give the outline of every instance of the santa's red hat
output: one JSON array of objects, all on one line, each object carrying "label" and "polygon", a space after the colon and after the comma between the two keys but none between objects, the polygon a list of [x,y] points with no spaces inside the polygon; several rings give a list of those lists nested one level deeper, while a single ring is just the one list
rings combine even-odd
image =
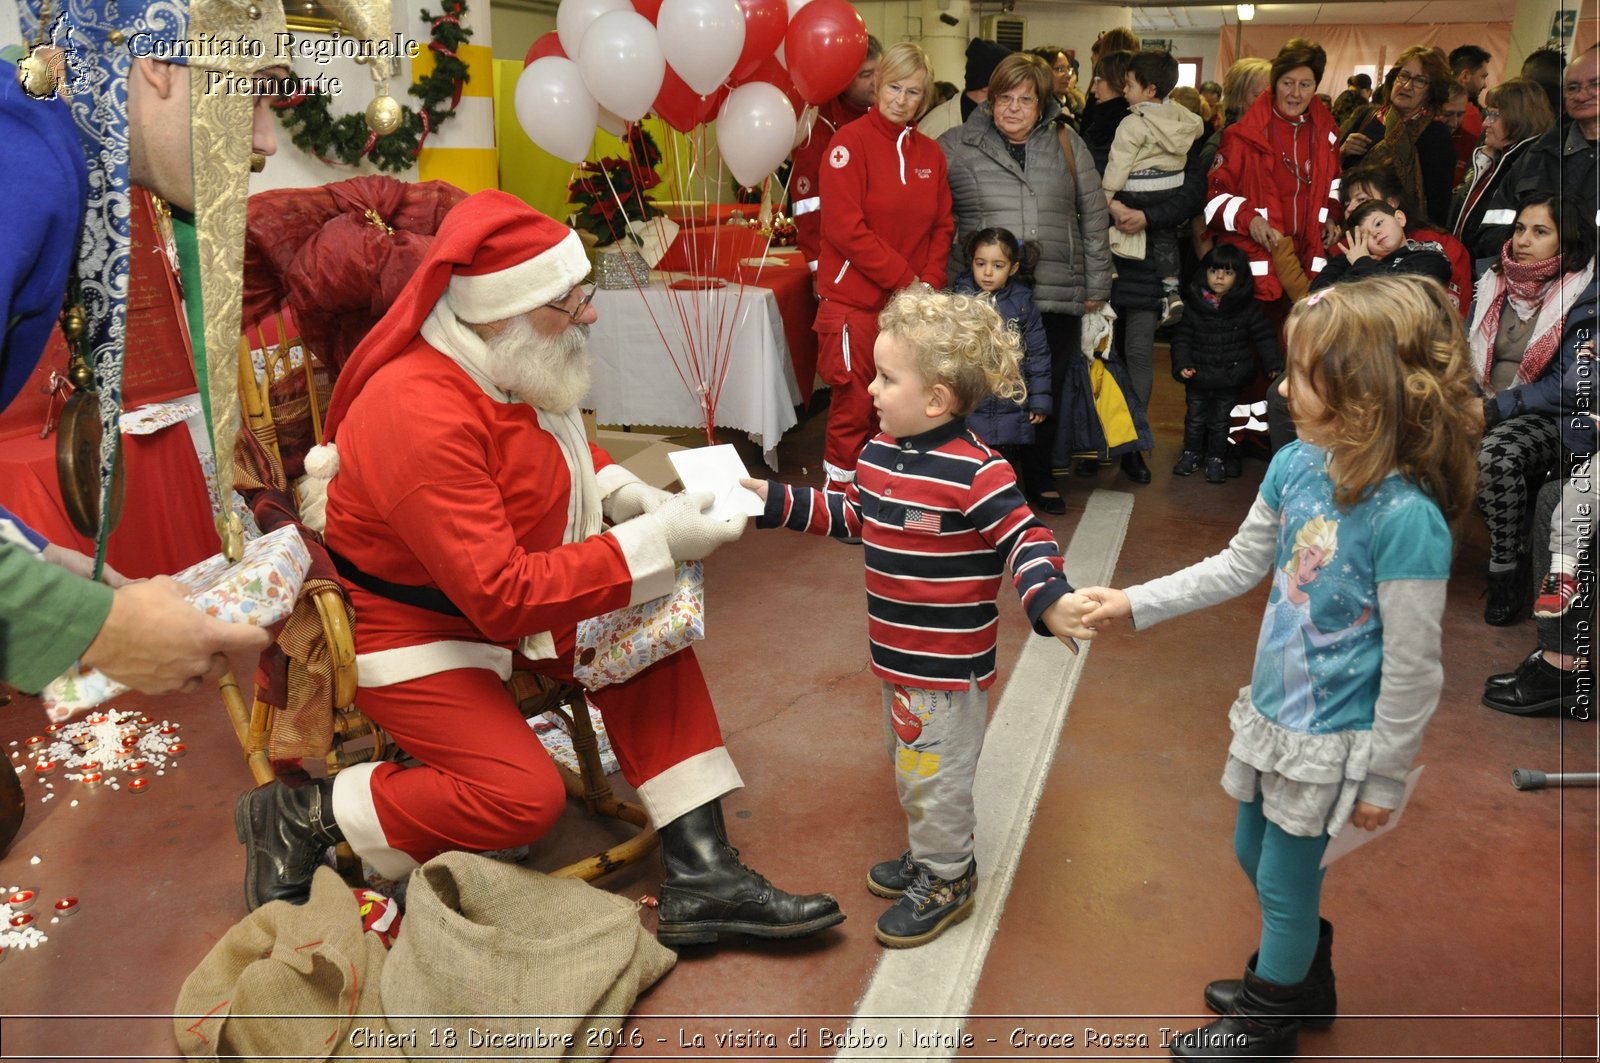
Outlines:
[{"label": "santa's red hat", "polygon": [[[353,352],[339,376],[323,426],[330,442],[349,405],[375,372],[417,340],[422,325],[442,297],[462,322],[479,323],[504,320],[561,299],[591,271],[582,242],[574,230],[536,211],[516,197],[499,190],[486,190],[463,199],[444,219],[428,253],[391,308]],[[308,455],[308,466],[326,464]]]}]

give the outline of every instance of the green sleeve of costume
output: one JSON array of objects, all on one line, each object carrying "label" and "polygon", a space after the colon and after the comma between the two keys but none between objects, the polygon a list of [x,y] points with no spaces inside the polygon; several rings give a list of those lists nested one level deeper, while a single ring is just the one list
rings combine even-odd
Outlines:
[{"label": "green sleeve of costume", "polygon": [[36,692],[71,666],[97,636],[110,611],[113,594],[111,587],[79,577],[53,564],[42,562],[38,557],[16,545],[0,543],[0,679],[26,692]]}]

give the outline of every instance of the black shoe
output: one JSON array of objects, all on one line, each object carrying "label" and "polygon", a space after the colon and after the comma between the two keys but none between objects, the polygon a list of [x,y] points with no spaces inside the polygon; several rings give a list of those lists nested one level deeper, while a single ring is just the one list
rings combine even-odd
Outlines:
[{"label": "black shoe", "polygon": [[1191,475],[1200,468],[1202,461],[1201,455],[1197,451],[1185,450],[1180,455],[1172,470],[1173,475],[1183,477]]},{"label": "black shoe", "polygon": [[1230,446],[1227,454],[1222,458],[1225,475],[1229,478],[1238,478],[1242,476],[1242,460],[1238,453],[1238,447]]},{"label": "black shoe", "polygon": [[1094,459],[1079,459],[1074,466],[1074,474],[1081,478],[1093,478],[1097,476],[1099,471],[1099,463]]},{"label": "black shoe", "polygon": [[324,778],[293,788],[275,780],[240,796],[235,807],[236,836],[245,847],[245,901],[250,911],[272,900],[286,900],[297,905],[309,899],[313,875],[329,847],[344,841],[344,835],[334,819],[332,805],[333,780]]},{"label": "black shoe", "polygon": [[1497,711],[1517,715],[1535,715],[1559,710],[1571,713],[1583,704],[1582,691],[1590,688],[1593,673],[1583,669],[1564,670],[1548,662],[1542,652],[1535,652],[1513,673],[1511,682],[1502,684],[1494,682],[1504,677],[1492,677],[1482,696],[1482,704]]},{"label": "black shoe", "polygon": [[1484,618],[1488,624],[1496,626],[1509,626],[1519,622],[1527,604],[1522,564],[1515,568],[1507,571],[1492,571],[1488,574],[1487,595]]},{"label": "black shoe", "polygon": [[1499,689],[1505,689],[1516,686],[1524,669],[1528,667],[1532,660],[1542,658],[1543,649],[1535,649],[1530,656],[1518,665],[1512,672],[1493,674],[1485,680],[1485,693]]},{"label": "black shoe", "polygon": [[888,899],[898,899],[915,879],[920,867],[912,858],[908,848],[899,859],[877,863],[868,872],[868,890],[875,895]]},{"label": "black shoe", "polygon": [[1053,515],[1063,515],[1066,511],[1066,505],[1063,497],[1057,490],[1051,490],[1038,492],[1029,499],[1030,503],[1045,513]]},{"label": "black shoe", "polygon": [[[1302,1026],[1319,1030],[1331,1028],[1337,1015],[1337,998],[1335,977],[1331,964],[1333,929],[1329,920],[1320,919],[1318,944],[1304,983]],[[1226,979],[1209,983],[1204,990],[1205,1005],[1214,1013],[1225,1016],[1233,1007],[1244,983],[1239,979]],[[1253,954],[1246,967],[1253,970],[1258,957]]]},{"label": "black shoe", "polygon": [[1222,457],[1208,457],[1205,463],[1205,477],[1208,483],[1218,484],[1225,483],[1227,478]]},{"label": "black shoe", "polygon": [[1281,986],[1259,978],[1252,968],[1247,967],[1233,1005],[1225,1015],[1210,1024],[1177,1036],[1171,1043],[1170,1053],[1177,1058],[1232,1059],[1285,1058],[1296,1054],[1301,1015],[1305,1013],[1304,985]]},{"label": "black shoe", "polygon": [[727,841],[720,800],[714,800],[689,811],[658,829],[666,877],[659,890],[658,941],[669,946],[710,943],[726,932],[766,938],[796,938],[837,924],[845,920],[834,897],[828,894],[793,895],[780,890],[738,860],[738,852]]},{"label": "black shoe", "polygon": [[1124,475],[1133,482],[1141,484],[1147,484],[1151,482],[1152,475],[1141,453],[1137,451],[1130,451],[1121,457],[1121,468]]},{"label": "black shoe", "polygon": [[931,941],[951,926],[966,919],[972,913],[977,875],[974,860],[962,874],[951,880],[944,880],[919,864],[917,876],[906,888],[896,903],[878,919],[874,934],[882,944],[895,948],[914,947]]}]

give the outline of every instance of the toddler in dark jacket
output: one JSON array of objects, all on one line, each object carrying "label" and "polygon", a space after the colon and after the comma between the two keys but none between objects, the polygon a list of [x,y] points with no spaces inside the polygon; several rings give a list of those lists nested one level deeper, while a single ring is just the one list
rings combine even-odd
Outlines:
[{"label": "toddler in dark jacket", "polygon": [[1186,309],[1176,327],[1171,343],[1173,374],[1186,388],[1183,452],[1173,469],[1174,475],[1189,476],[1204,464],[1207,482],[1220,483],[1226,480],[1224,465],[1231,412],[1242,390],[1256,377],[1256,358],[1269,378],[1276,377],[1283,365],[1274,329],[1255,298],[1249,260],[1237,246],[1220,242],[1206,255],[1183,293]]}]

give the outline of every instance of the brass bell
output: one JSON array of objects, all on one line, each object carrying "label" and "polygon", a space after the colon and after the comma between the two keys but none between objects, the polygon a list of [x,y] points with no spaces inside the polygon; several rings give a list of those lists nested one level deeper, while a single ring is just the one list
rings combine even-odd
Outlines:
[{"label": "brass bell", "polygon": [[23,58],[18,64],[17,74],[19,83],[25,93],[36,99],[47,99],[55,95],[57,87],[56,77],[44,60],[35,52]]}]

